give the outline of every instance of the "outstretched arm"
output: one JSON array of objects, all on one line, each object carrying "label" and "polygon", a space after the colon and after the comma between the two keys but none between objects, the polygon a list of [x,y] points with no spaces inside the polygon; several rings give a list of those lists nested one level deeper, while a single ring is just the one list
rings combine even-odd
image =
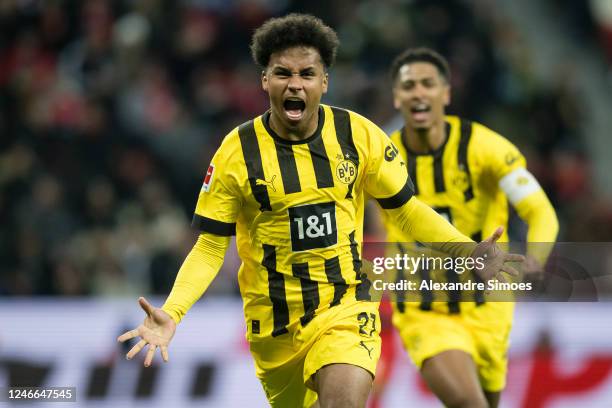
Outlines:
[{"label": "outstretched arm", "polygon": [[417,198],[413,196],[403,205],[397,208],[390,208],[386,210],[389,216],[396,221],[396,225],[405,233],[417,241],[432,247],[434,249],[456,256],[469,256],[476,245],[471,239],[460,232],[443,217]]},{"label": "outstretched arm", "polygon": [[171,292],[162,308],[162,310],[168,313],[176,323],[180,322],[185,314],[191,307],[202,295],[216,276],[222,266],[225,254],[230,241],[230,237],[216,235],[208,233],[201,233],[194,247],[185,260],[179,271]]},{"label": "outstretched arm", "polygon": [[148,344],[149,346],[144,363],[145,366],[150,366],[153,360],[156,349],[160,348],[163,360],[168,362],[168,346],[175,332],[177,324],[196,301],[201,297],[221,268],[226,250],[229,244],[230,238],[207,233],[202,233],[180,269],[171,292],[162,308],[153,307],[144,297],[139,298],[139,304],[147,315],[142,325],[119,336],[118,341],[123,342],[136,337],[141,337],[140,341],[127,353],[126,358],[131,359],[137,354]]},{"label": "outstretched arm", "polygon": [[515,254],[509,254],[502,251],[496,244],[503,232],[503,228],[498,228],[491,236],[479,243],[476,243],[460,232],[445,219],[414,196],[409,201],[400,207],[387,210],[396,221],[398,226],[407,234],[416,240],[444,253],[459,257],[484,258],[484,268],[474,271],[485,281],[494,278],[504,281],[502,271],[516,277],[519,273],[506,262],[522,262],[525,257]]}]

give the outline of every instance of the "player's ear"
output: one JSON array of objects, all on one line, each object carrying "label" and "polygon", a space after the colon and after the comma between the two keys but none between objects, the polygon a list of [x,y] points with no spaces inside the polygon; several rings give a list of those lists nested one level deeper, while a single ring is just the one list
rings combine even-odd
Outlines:
[{"label": "player's ear", "polygon": [[324,72],[323,81],[323,92],[324,94],[327,93],[328,87],[328,81],[329,77],[327,72]]},{"label": "player's ear", "polygon": [[394,86],[392,90],[393,94],[393,104],[395,109],[398,110],[401,108],[401,102],[397,94],[397,90]]},{"label": "player's ear", "polygon": [[451,99],[451,93],[450,84],[446,83],[445,83],[443,96],[444,106],[446,106],[450,105]]},{"label": "player's ear", "polygon": [[261,73],[261,77],[262,89],[267,92],[268,92],[268,79],[267,74],[265,68]]}]

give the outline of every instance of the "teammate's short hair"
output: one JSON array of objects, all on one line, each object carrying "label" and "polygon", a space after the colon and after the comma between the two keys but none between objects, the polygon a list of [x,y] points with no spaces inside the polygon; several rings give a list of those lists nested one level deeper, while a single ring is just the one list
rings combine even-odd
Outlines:
[{"label": "teammate's short hair", "polygon": [[447,60],[441,55],[432,49],[425,47],[420,47],[416,48],[411,48],[406,50],[397,56],[392,63],[390,72],[393,83],[396,81],[400,68],[404,65],[416,62],[423,62],[430,63],[436,67],[441,75],[447,83],[450,83],[450,69]]},{"label": "teammate's short hair", "polygon": [[252,38],[251,53],[256,64],[263,68],[267,67],[272,53],[278,52],[294,46],[305,46],[312,47],[318,50],[325,68],[330,68],[334,63],[339,42],[336,32],[320,19],[311,15],[293,13],[283,17],[269,19],[260,27],[256,30]]}]

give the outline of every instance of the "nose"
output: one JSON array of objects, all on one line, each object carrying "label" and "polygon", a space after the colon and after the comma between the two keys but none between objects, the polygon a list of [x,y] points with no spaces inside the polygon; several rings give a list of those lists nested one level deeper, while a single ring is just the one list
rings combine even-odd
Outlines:
[{"label": "nose", "polygon": [[412,98],[416,99],[420,99],[424,96],[426,89],[423,85],[419,84],[417,84],[413,87],[412,92]]},{"label": "nose", "polygon": [[296,91],[302,89],[303,85],[301,76],[298,74],[294,74],[289,77],[288,88],[293,91]]}]

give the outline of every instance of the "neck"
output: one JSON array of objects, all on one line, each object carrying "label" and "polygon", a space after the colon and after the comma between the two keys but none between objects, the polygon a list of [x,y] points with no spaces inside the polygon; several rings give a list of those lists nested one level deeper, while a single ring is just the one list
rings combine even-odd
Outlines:
[{"label": "neck", "polygon": [[416,153],[425,154],[435,151],[440,148],[445,141],[446,137],[446,124],[443,120],[428,129],[415,129],[408,126],[405,127],[405,135],[403,136],[409,149]]},{"label": "neck", "polygon": [[299,141],[307,138],[314,134],[318,126],[319,111],[318,108],[310,118],[304,118],[303,122],[294,127],[286,127],[273,109],[269,118],[269,126],[278,136],[284,139],[292,141]]}]

